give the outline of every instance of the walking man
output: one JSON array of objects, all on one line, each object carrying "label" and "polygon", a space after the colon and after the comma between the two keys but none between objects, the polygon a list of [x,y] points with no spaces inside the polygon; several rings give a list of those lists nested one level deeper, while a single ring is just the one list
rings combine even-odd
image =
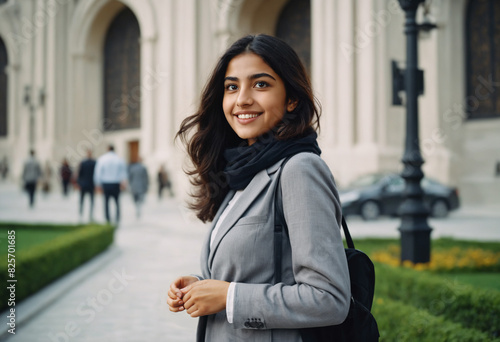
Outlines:
[{"label": "walking man", "polygon": [[116,154],[112,145],[109,145],[108,152],[98,158],[95,166],[94,179],[95,186],[101,189],[104,194],[105,214],[107,222],[111,222],[109,210],[109,200],[111,197],[114,199],[116,207],[116,223],[118,223],[120,219],[120,210],[119,199],[120,191],[126,187],[127,173],[125,162]]},{"label": "walking man", "polygon": [[29,157],[24,164],[23,173],[24,188],[28,192],[29,196],[29,204],[31,208],[34,206],[34,200],[37,183],[42,174],[41,168],[39,162],[35,158],[35,151],[32,149]]},{"label": "walking man", "polygon": [[92,157],[92,152],[89,148],[87,151],[87,158],[82,161],[79,166],[78,173],[77,181],[80,189],[80,209],[79,207],[80,219],[81,219],[83,215],[83,207],[85,195],[88,194],[90,198],[90,203],[89,220],[93,221],[94,192],[94,173],[96,162]]}]

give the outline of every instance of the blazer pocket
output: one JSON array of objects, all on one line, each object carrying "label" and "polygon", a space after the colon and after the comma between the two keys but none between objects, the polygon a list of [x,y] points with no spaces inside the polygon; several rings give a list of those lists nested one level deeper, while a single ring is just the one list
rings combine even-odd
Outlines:
[{"label": "blazer pocket", "polygon": [[264,224],[265,223],[267,222],[268,216],[266,215],[257,215],[255,216],[248,216],[240,218],[236,223],[235,226],[246,225]]}]

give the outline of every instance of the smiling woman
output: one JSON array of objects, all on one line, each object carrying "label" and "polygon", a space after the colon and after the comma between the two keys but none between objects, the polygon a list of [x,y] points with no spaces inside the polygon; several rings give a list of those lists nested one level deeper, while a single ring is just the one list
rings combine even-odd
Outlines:
[{"label": "smiling woman", "polygon": [[[197,341],[234,341],[238,340],[306,342],[299,329],[340,324],[346,319],[350,304],[349,275],[340,230],[341,210],[337,192],[330,170],[319,156],[321,152],[316,141],[319,115],[306,71],[293,49],[278,38],[264,35],[244,37],[233,44],[220,59],[205,88],[198,111],[184,120],[178,134],[186,144],[194,169],[189,173],[195,186],[195,202],[192,206],[202,221],[213,221],[202,251],[201,276],[182,276],[174,280],[169,288],[167,302],[173,312],[186,311],[191,317],[200,317]],[[279,248],[274,248],[274,212],[277,205],[282,207],[287,229]],[[275,266],[271,261],[275,253],[281,253],[281,282],[275,283]],[[277,200],[277,190],[283,195]]]}]

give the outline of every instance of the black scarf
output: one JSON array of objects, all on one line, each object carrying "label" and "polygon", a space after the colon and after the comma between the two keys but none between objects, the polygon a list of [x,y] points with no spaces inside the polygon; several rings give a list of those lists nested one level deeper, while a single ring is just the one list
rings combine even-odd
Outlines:
[{"label": "black scarf", "polygon": [[320,155],[321,151],[316,140],[317,136],[316,132],[301,138],[286,140],[277,140],[273,137],[261,138],[252,145],[232,148],[228,149],[224,151],[224,157],[227,162],[224,172],[228,184],[231,189],[238,190],[244,189],[258,172],[271,166],[280,160],[289,156],[302,152],[311,152]]}]

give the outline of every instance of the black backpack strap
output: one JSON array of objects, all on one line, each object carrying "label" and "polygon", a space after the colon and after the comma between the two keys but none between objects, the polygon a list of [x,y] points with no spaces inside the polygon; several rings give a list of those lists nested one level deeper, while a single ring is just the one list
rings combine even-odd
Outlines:
[{"label": "black backpack strap", "polygon": [[344,233],[346,241],[348,248],[350,248],[355,249],[354,244],[351,236],[346,222],[344,216],[342,216],[342,226]]},{"label": "black backpack strap", "polygon": [[286,222],[284,216],[282,201],[281,182],[280,183],[281,174],[286,164],[292,156],[288,156],[282,163],[278,172],[276,181],[277,183],[274,196],[275,197],[274,202],[274,264],[275,268],[274,277],[274,284],[281,282],[281,275],[282,253],[282,247],[283,235],[286,230]]}]

